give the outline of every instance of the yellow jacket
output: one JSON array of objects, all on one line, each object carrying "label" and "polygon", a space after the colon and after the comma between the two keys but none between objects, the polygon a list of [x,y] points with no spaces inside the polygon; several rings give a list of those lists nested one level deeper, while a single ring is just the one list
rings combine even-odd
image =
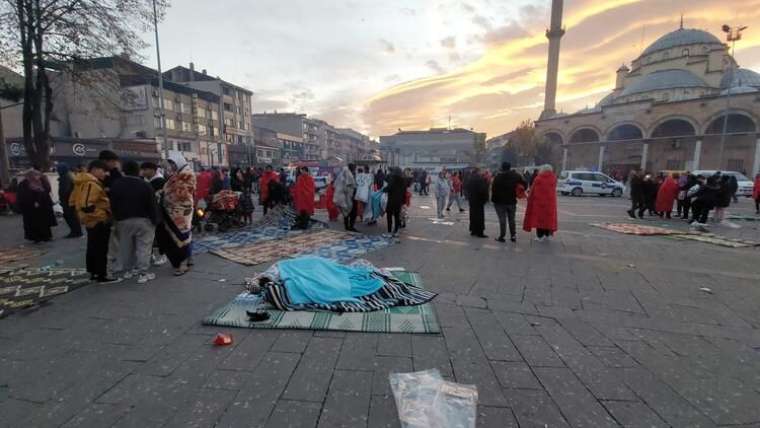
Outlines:
[{"label": "yellow jacket", "polygon": [[110,201],[105,191],[102,183],[94,176],[85,172],[75,174],[74,181],[74,189],[69,200],[69,204],[75,208],[80,220],[87,228],[91,228],[102,222],[109,222],[111,219],[111,210]]}]

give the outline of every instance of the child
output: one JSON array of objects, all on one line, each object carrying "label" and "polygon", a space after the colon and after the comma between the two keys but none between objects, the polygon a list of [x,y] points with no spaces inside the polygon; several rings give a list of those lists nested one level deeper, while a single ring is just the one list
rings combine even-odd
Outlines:
[{"label": "child", "polygon": [[244,190],[241,194],[239,202],[240,203],[241,219],[243,224],[246,225],[252,224],[253,220],[253,213],[255,209],[250,192]]}]

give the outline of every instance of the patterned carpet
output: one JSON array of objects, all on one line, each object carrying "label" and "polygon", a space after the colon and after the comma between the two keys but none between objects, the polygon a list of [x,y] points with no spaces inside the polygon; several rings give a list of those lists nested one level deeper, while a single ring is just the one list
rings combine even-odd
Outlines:
[{"label": "patterned carpet", "polygon": [[757,242],[749,240],[737,239],[729,238],[710,233],[691,233],[687,234],[675,235],[671,237],[673,238],[681,240],[688,240],[711,244],[729,248],[747,248],[760,246],[760,242]]},{"label": "patterned carpet", "polygon": [[727,218],[729,220],[735,220],[748,221],[753,222],[760,221],[760,215],[748,215],[738,214],[734,214],[732,215],[728,215]]},{"label": "patterned carpet", "polygon": [[89,275],[84,269],[68,268],[24,268],[13,272],[0,274],[0,316],[6,315],[14,311],[35,305],[61,294],[67,293],[90,283]]},{"label": "patterned carpet", "polygon": [[44,254],[43,250],[25,247],[17,247],[15,248],[8,248],[0,249],[0,267],[4,267],[12,263],[26,259],[40,256]]},{"label": "patterned carpet", "polygon": [[620,233],[633,235],[644,236],[673,235],[679,235],[687,233],[680,231],[653,226],[648,226],[639,224],[621,223],[592,223],[589,225],[596,227]]},{"label": "patterned carpet", "polygon": [[[346,313],[299,311],[286,312],[272,309],[268,304],[262,302],[260,297],[246,292],[235,297],[232,301],[203,320],[203,325],[263,329],[299,329],[374,332],[383,333],[402,333],[431,334],[440,333],[440,327],[433,307],[429,304],[407,307],[396,307],[381,311],[362,313]],[[393,271],[394,276],[406,282],[419,287],[423,286],[420,274],[403,271]],[[245,311],[256,311],[265,309],[270,315],[269,321],[257,322],[250,322]]]},{"label": "patterned carpet", "polygon": [[217,249],[211,251],[211,253],[243,265],[252,266],[299,254],[309,253],[322,247],[330,246],[352,237],[351,233],[329,230],[318,230],[286,236],[276,240],[270,240],[249,245]]}]

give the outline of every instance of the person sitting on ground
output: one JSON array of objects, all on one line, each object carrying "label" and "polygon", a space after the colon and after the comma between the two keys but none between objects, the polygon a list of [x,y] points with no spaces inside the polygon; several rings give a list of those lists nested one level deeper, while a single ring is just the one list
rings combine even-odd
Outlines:
[{"label": "person sitting on ground", "polygon": [[100,160],[93,160],[88,167],[88,172],[77,174],[75,178],[75,189],[71,196],[70,200],[87,232],[86,265],[87,272],[91,274],[91,279],[96,280],[100,283],[114,283],[121,280],[109,276],[107,271],[109,243],[112,225],[112,220],[110,200],[105,190],[104,182],[107,176],[108,167],[106,163]]},{"label": "person sitting on ground", "polygon": [[136,162],[131,160],[124,163],[123,169],[124,177],[113,184],[111,189],[110,198],[113,216],[116,221],[116,228],[119,234],[120,256],[125,278],[130,278],[135,275],[139,276],[137,282],[142,285],[155,278],[155,274],[147,272],[151,264],[151,252],[155,235],[155,227],[158,222],[156,197],[154,189],[140,175],[140,165]]}]

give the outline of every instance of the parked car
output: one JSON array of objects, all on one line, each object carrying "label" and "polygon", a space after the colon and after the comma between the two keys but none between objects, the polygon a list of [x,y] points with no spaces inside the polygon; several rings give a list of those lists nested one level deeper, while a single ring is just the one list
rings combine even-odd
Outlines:
[{"label": "parked car", "polygon": [[610,195],[614,197],[620,197],[623,195],[624,185],[603,173],[588,171],[564,171],[559,175],[557,190],[563,195],[581,196],[585,194],[604,196]]},{"label": "parked car", "polygon": [[722,175],[734,176],[737,180],[738,185],[737,196],[752,197],[753,191],[753,181],[748,178],[740,172],[732,171],[703,170],[702,170],[692,171],[692,174],[697,175],[701,175],[705,177],[709,177],[718,173],[718,171]]}]

